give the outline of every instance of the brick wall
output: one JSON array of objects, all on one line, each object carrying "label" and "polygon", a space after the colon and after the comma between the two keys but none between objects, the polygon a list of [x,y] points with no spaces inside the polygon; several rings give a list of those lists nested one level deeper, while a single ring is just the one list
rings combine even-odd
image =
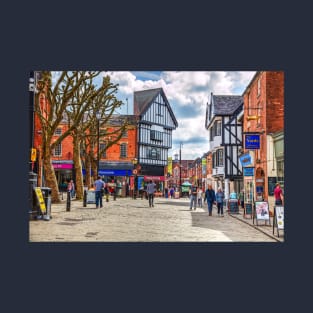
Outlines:
[{"label": "brick wall", "polygon": [[[244,100],[244,117],[243,128],[244,132],[260,132],[260,149],[255,151],[256,172],[259,167],[265,172],[264,183],[264,198],[267,199],[268,193],[267,144],[267,134],[279,131],[283,131],[284,127],[284,72],[280,71],[272,71],[268,72],[258,72],[248,86],[243,96]],[[248,115],[256,115],[260,117],[255,120],[247,120]],[[258,89],[261,90],[258,95]],[[260,89],[258,86],[258,80],[259,82]],[[249,101],[249,94],[250,96],[250,104]],[[250,110],[247,109],[250,105]]]}]

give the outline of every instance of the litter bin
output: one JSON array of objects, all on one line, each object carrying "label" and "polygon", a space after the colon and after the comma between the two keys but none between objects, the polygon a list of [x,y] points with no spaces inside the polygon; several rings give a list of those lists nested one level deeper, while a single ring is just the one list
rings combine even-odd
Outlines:
[{"label": "litter bin", "polygon": [[46,220],[50,220],[51,216],[51,188],[47,187],[41,187],[41,189],[45,203],[46,209],[46,214],[43,215],[43,219]]},{"label": "litter bin", "polygon": [[29,172],[29,210],[30,218],[35,218],[38,214],[36,199],[34,188],[37,187],[37,174],[33,172]]}]

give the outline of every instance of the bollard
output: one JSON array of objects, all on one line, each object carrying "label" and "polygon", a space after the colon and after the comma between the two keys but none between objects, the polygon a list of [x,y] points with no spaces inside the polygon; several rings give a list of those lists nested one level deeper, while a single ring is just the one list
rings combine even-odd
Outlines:
[{"label": "bollard", "polygon": [[83,199],[83,207],[87,207],[87,192],[88,191],[84,190]]},{"label": "bollard", "polygon": [[113,196],[113,200],[116,201],[116,190],[115,188]]},{"label": "bollard", "polygon": [[109,193],[106,193],[106,202],[109,202]]},{"label": "bollard", "polygon": [[70,211],[71,205],[71,194],[69,190],[67,193],[66,211]]}]

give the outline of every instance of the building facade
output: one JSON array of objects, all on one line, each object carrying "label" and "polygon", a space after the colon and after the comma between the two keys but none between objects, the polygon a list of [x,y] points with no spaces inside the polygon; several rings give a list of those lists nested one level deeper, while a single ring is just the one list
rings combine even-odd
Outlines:
[{"label": "building facade", "polygon": [[[244,154],[251,156],[252,164],[248,166],[253,168],[253,176],[244,177],[245,194],[248,195],[246,201],[253,201],[262,200],[272,202],[273,190],[276,182],[280,182],[284,186],[284,72],[280,71],[259,71],[254,76],[249,84],[243,94],[244,102],[244,135],[245,139]],[[250,146],[249,138],[254,138],[257,144],[254,148]],[[272,210],[272,204],[269,209]]]},{"label": "building facade", "polygon": [[205,127],[209,131],[210,145],[210,150],[212,154],[212,176],[213,188],[222,187],[225,193],[225,199],[228,199],[230,192],[234,191],[238,193],[241,189],[243,184],[242,179],[242,167],[239,158],[242,151],[242,124],[238,118],[243,109],[243,99],[241,96],[231,95],[214,95],[211,92],[211,98],[210,103],[207,104]]},{"label": "building facade", "polygon": [[168,151],[172,146],[172,131],[178,127],[178,124],[171,107],[162,88],[160,88],[134,92],[134,115],[138,117],[137,142],[137,161],[138,175],[142,176],[147,180],[152,179],[157,182],[162,182],[161,188],[157,188],[163,190],[165,177],[164,178],[165,169],[168,164]]}]

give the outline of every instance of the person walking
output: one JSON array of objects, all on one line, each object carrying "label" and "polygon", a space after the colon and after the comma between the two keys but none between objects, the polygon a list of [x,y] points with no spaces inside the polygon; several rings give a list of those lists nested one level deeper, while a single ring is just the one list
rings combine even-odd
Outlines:
[{"label": "person walking", "polygon": [[211,184],[209,184],[207,190],[205,191],[205,195],[204,202],[207,201],[208,207],[209,216],[212,216],[212,211],[213,203],[216,202],[216,198],[214,189],[213,189]]},{"label": "person walking", "polygon": [[70,194],[71,200],[74,196],[75,192],[75,188],[73,180],[68,180],[67,189],[67,190]]},{"label": "person walking", "polygon": [[174,189],[172,186],[170,189],[170,197],[172,200],[174,193]]},{"label": "person walking", "polygon": [[202,203],[203,191],[201,187],[199,187],[197,194],[197,200],[198,206],[202,208],[203,207]]},{"label": "person walking", "polygon": [[197,195],[198,189],[196,185],[194,183],[191,187],[190,192],[190,210],[192,210],[192,205],[194,208],[194,210],[196,210],[197,200]]},{"label": "person walking", "polygon": [[279,183],[276,183],[276,186],[274,190],[275,204],[276,205],[282,205],[283,203],[284,198],[282,189],[281,188]]},{"label": "person walking", "polygon": [[148,184],[146,189],[148,197],[149,203],[149,207],[154,207],[154,193],[156,190],[156,185],[151,179],[150,182]]},{"label": "person walking", "polygon": [[102,203],[102,199],[103,191],[105,188],[105,184],[103,180],[102,181],[101,176],[98,176],[96,181],[94,183],[95,190],[95,194],[96,208],[99,208],[99,204],[101,209],[103,207]]},{"label": "person walking", "polygon": [[242,210],[244,207],[244,190],[243,188],[239,195],[239,199]]},{"label": "person walking", "polygon": [[216,200],[218,211],[218,218],[219,216],[224,217],[223,210],[223,203],[225,196],[224,198],[224,193],[220,187],[219,187],[217,192],[216,193]]}]

